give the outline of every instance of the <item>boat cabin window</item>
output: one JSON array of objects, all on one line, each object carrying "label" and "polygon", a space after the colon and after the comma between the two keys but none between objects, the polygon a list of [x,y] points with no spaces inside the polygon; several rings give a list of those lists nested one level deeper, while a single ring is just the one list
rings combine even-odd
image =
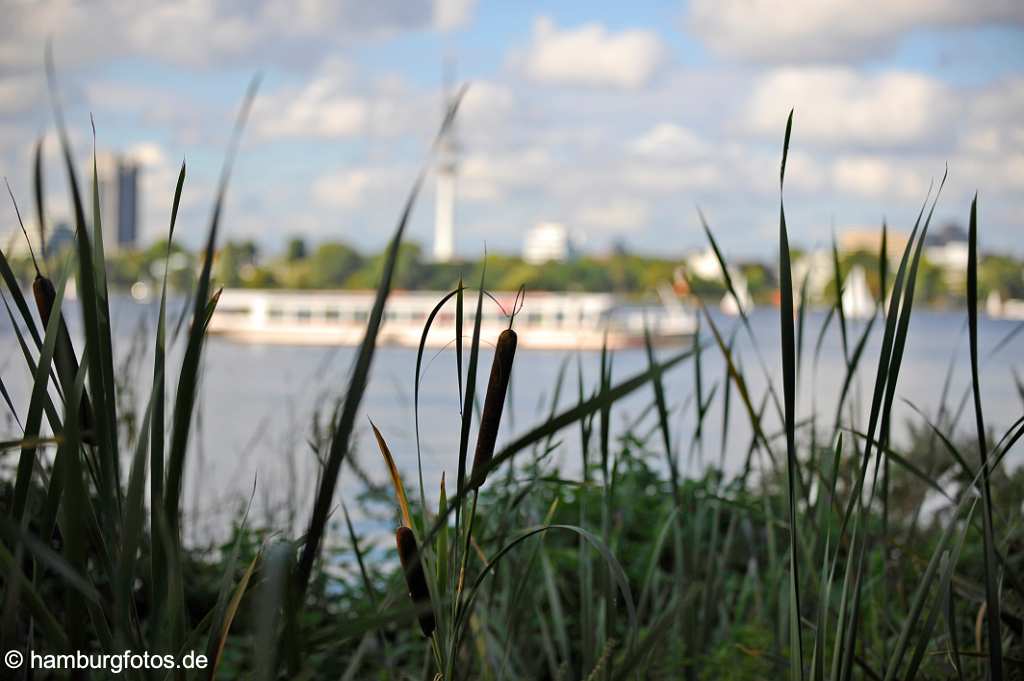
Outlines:
[{"label": "boat cabin window", "polygon": [[307,321],[311,319],[312,315],[312,311],[307,308],[301,308],[296,311],[296,316],[298,320],[303,321]]},{"label": "boat cabin window", "polygon": [[268,316],[273,319],[279,319],[283,318],[284,314],[282,309],[277,307],[271,307],[268,311]]},{"label": "boat cabin window", "polygon": [[340,319],[340,310],[336,308],[327,308],[325,311],[325,318],[332,321]]},{"label": "boat cabin window", "polygon": [[232,306],[218,307],[217,312],[218,314],[229,315],[248,315],[251,311],[250,307],[242,305]]},{"label": "boat cabin window", "polygon": [[356,310],[353,314],[354,320],[358,322],[364,322],[368,320],[369,316],[369,312],[366,310]]}]

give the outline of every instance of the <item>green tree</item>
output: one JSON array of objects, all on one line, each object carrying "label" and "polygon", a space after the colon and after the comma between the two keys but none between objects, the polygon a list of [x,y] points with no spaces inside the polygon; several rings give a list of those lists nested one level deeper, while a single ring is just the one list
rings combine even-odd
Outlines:
[{"label": "green tree", "polygon": [[[356,250],[345,244],[336,242],[321,243],[308,259],[309,273],[309,279],[311,286],[319,288],[335,288],[343,286],[348,278],[361,268],[364,262],[363,258]],[[296,262],[291,257],[289,252],[289,262]]]},{"label": "green tree", "polygon": [[1024,264],[1008,256],[1002,255],[989,255],[981,258],[979,264],[978,282],[979,294],[984,298],[992,290],[998,291],[1003,298],[1024,298]]},{"label": "green tree", "polygon": [[308,253],[306,242],[302,237],[293,237],[288,240],[286,248],[286,255],[285,257],[287,262],[294,262],[305,259]]}]

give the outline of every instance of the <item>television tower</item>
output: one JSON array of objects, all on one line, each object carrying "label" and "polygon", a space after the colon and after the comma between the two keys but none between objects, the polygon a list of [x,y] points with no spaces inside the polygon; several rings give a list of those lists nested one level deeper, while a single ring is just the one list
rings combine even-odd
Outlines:
[{"label": "television tower", "polygon": [[[454,255],[454,234],[456,183],[458,160],[458,145],[454,135],[454,121],[444,133],[439,143],[436,177],[435,218],[435,229],[433,249],[433,258],[435,262],[450,262]],[[444,68],[443,103],[443,114],[446,114],[451,102],[452,61],[447,60]]]}]

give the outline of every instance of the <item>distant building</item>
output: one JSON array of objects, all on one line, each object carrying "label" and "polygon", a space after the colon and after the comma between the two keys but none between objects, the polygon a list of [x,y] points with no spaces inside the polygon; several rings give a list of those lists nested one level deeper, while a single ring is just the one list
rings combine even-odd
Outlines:
[{"label": "distant building", "polygon": [[[130,250],[136,248],[139,231],[139,199],[138,195],[139,173],[139,165],[131,159],[110,153],[99,153],[96,158],[96,170],[97,188],[99,192],[104,248],[107,253],[125,249]],[[93,176],[90,167],[88,177]]]},{"label": "distant building", "polygon": [[560,223],[550,222],[545,222],[538,224],[526,233],[523,251],[523,259],[526,263],[537,265],[549,262],[565,262],[575,255],[573,243],[565,226]]},{"label": "distant building", "polygon": [[831,250],[817,249],[809,251],[795,259],[792,265],[792,278],[794,289],[798,290],[803,287],[803,283],[806,278],[808,297],[812,299],[820,299],[824,296],[827,286],[834,281],[834,263]]},{"label": "distant building", "polygon": [[56,224],[56,225],[46,239],[45,252],[46,257],[51,257],[60,253],[69,248],[72,248],[75,240],[74,233],[68,223],[63,221]]},{"label": "distant building", "polygon": [[959,225],[954,223],[949,223],[940,229],[929,233],[925,240],[924,253],[927,260],[942,270],[944,283],[953,290],[959,290],[964,288],[969,255],[968,233]]}]

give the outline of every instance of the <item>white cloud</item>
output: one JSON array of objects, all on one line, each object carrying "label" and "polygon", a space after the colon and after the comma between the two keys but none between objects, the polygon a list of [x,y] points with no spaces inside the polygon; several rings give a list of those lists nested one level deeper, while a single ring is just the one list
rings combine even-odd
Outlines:
[{"label": "white cloud", "polygon": [[556,165],[551,155],[545,148],[528,148],[516,151],[490,154],[476,154],[466,157],[461,166],[458,189],[459,197],[472,201],[495,201],[506,197],[508,193],[517,189],[543,187],[549,182],[555,170]]},{"label": "white cloud", "polygon": [[42,84],[40,78],[24,75],[19,76],[11,74],[0,73],[0,113],[7,114],[15,114],[31,110],[41,98],[42,92]]},{"label": "white cloud", "polygon": [[927,192],[928,182],[918,174],[892,160],[880,157],[864,156],[840,157],[832,166],[832,178],[837,190],[871,199],[891,198],[912,199],[922,200]]},{"label": "white cloud", "polygon": [[142,142],[130,146],[125,154],[143,166],[151,168],[161,166],[166,163],[166,154],[159,144],[152,142]]},{"label": "white cloud", "polygon": [[949,28],[1006,23],[1024,24],[1024,4],[1017,0],[849,0],[789,0],[783,3],[772,0],[691,0],[686,24],[689,30],[720,55],[760,61],[808,61],[868,59],[892,49],[904,34],[919,28]]},{"label": "white cloud", "polygon": [[961,151],[973,154],[998,155],[1024,151],[1024,78],[1016,78],[991,85],[981,92],[962,98],[965,103],[965,112],[959,127],[959,147]]},{"label": "white cloud", "polygon": [[698,135],[689,129],[681,127],[672,123],[659,123],[632,141],[629,145],[630,150],[639,155],[658,158],[681,158],[701,155],[707,152],[708,146]]},{"label": "white cloud", "polygon": [[4,21],[0,26],[0,64],[23,67],[39,65],[46,40],[53,39],[59,62],[76,65],[128,54],[142,55],[189,67],[204,67],[256,56],[262,62],[272,59],[290,63],[310,63],[340,40],[364,39],[405,30],[450,29],[463,25],[472,17],[473,0],[380,0],[370,3],[359,0],[300,0],[284,3],[265,0],[258,2],[210,2],[200,0],[166,3],[155,0],[132,2],[78,2],[74,0],[42,0],[5,4]]},{"label": "white cloud", "polygon": [[636,163],[627,163],[622,169],[620,176],[623,182],[635,190],[657,194],[678,194],[682,192],[719,187],[723,180],[722,168],[718,164],[711,162],[699,162],[697,163],[662,164]]},{"label": "white cloud", "polygon": [[490,81],[478,80],[470,83],[458,110],[458,125],[466,127],[498,124],[516,108],[515,94],[508,86]]},{"label": "white cloud", "polygon": [[410,93],[401,82],[393,82],[386,79],[368,88],[356,83],[354,69],[347,62],[330,58],[310,80],[300,87],[287,87],[260,97],[254,120],[258,135],[265,139],[294,138],[349,138],[359,136],[392,136],[404,131],[408,124]]},{"label": "white cloud", "polygon": [[531,41],[525,52],[515,59],[527,77],[538,82],[599,87],[611,87],[627,89],[640,87],[649,82],[666,58],[666,49],[654,32],[639,29],[612,32],[600,23],[588,23],[575,28],[559,29],[550,18],[541,16],[535,21]]},{"label": "white cloud", "polygon": [[370,167],[349,169],[320,176],[312,186],[312,196],[321,205],[336,208],[354,208],[363,206],[370,202],[374,195],[383,191],[397,191],[399,187],[401,168],[394,166],[387,167]]},{"label": "white cloud", "polygon": [[475,8],[476,0],[435,0],[433,11],[433,23],[440,30],[453,30],[463,27],[471,21]]},{"label": "white cloud", "polygon": [[794,107],[794,140],[806,140],[830,146],[857,145],[877,147],[907,145],[925,142],[933,136],[947,117],[953,97],[946,87],[933,79],[915,73],[892,71],[874,75],[864,75],[852,69],[840,67],[794,67],[771,71],[757,83],[746,108],[746,127],[754,132],[781,137],[788,111]]}]

